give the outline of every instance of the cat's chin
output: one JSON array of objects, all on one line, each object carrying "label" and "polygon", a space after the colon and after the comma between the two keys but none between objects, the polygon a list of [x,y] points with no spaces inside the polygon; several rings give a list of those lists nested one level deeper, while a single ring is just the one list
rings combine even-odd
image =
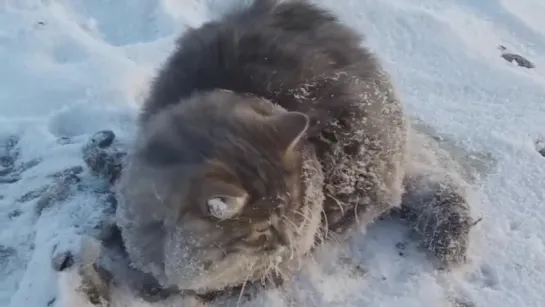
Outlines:
[{"label": "cat's chin", "polygon": [[290,251],[286,248],[281,248],[274,252],[265,254],[253,253],[249,254],[243,253],[233,253],[215,262],[205,270],[187,270],[187,267],[196,267],[200,264],[182,265],[184,269],[180,270],[180,263],[173,262],[171,269],[167,259],[166,264],[165,274],[170,283],[174,283],[180,289],[198,294],[203,295],[213,292],[218,292],[244,285],[246,283],[250,283],[258,281],[262,281],[266,282],[271,276],[276,275],[283,276],[289,274],[289,265],[286,265],[290,258]]}]

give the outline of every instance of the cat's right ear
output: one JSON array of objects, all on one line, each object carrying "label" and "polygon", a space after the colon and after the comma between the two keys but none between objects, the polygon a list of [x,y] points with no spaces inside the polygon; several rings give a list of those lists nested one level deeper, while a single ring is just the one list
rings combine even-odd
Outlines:
[{"label": "cat's right ear", "polygon": [[280,148],[285,152],[290,152],[303,138],[309,127],[309,123],[310,121],[308,116],[299,112],[287,112],[272,116],[269,120],[277,139],[279,148]]}]

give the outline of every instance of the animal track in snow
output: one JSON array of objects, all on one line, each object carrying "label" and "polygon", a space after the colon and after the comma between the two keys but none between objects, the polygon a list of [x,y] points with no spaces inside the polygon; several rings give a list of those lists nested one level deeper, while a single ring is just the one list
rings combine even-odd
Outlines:
[{"label": "animal track in snow", "polygon": [[545,157],[545,138],[539,138],[535,143],[536,149],[539,154],[544,157]]},{"label": "animal track in snow", "polygon": [[482,288],[498,289],[501,283],[499,279],[498,274],[494,268],[490,264],[483,263],[480,267],[476,268],[469,277],[469,281],[474,284],[478,285]]},{"label": "animal track in snow", "polygon": [[[165,10],[162,6],[161,1],[155,0],[143,0],[137,5],[131,0],[95,0],[91,1],[81,0],[75,0],[70,2],[69,6],[83,19],[92,20],[86,22],[87,26],[95,29],[105,42],[115,46],[119,46],[130,45],[136,43],[150,42],[169,35],[175,31],[175,23],[173,19]],[[122,13],[122,17],[123,23],[119,21]]]},{"label": "animal track in snow", "polygon": [[508,52],[506,47],[502,45],[500,45],[498,49],[502,51],[501,57],[508,61],[508,62],[517,64],[518,66],[530,69],[535,68],[535,65],[530,61],[524,57],[518,54],[510,52]]}]

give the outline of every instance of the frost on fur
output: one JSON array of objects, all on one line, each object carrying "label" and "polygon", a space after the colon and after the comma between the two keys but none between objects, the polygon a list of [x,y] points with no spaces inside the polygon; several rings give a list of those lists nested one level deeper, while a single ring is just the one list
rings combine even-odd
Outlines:
[{"label": "frost on fur", "polygon": [[402,205],[398,213],[408,222],[412,229],[422,236],[423,245],[435,254],[446,267],[466,263],[470,239],[470,232],[475,224],[471,214],[469,181],[473,179],[471,174],[476,171],[466,165],[462,165],[458,158],[454,156],[452,148],[445,150],[437,140],[435,134],[420,123],[411,124],[409,152],[405,176],[403,182],[405,191],[402,197]]},{"label": "frost on fur", "polygon": [[82,282],[81,277],[76,270],[72,269],[59,273],[58,278],[58,292],[57,305],[55,306],[64,307],[80,306],[83,307],[96,307],[96,305],[92,304],[89,300],[84,294],[80,292],[77,285],[81,285]]},{"label": "frost on fur", "polygon": [[434,177],[426,174],[420,174],[416,176],[410,176],[405,179],[405,187],[406,191],[403,197],[400,213],[403,218],[407,220],[410,226],[423,237],[423,245],[431,251],[446,265],[458,264],[466,262],[467,252],[470,237],[469,233],[473,224],[470,213],[470,208],[467,202],[467,197],[462,189],[445,180],[434,181]]},{"label": "frost on fur", "polygon": [[110,293],[110,283],[111,277],[107,272],[100,269],[97,265],[101,250],[101,246],[99,242],[89,238],[82,240],[81,252],[75,253],[69,251],[61,252],[54,256],[52,262],[53,268],[59,272],[58,280],[59,284],[59,306],[66,307],[85,307],[89,306],[98,307],[109,307]]},{"label": "frost on fur", "polygon": [[210,214],[221,220],[228,219],[232,217],[239,212],[246,203],[246,196],[240,197],[221,196],[217,196],[208,200],[207,203]]}]

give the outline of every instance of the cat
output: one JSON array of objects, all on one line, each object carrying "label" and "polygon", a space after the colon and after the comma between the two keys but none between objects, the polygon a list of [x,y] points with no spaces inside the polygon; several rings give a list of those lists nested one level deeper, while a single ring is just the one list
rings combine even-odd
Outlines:
[{"label": "cat", "polygon": [[[250,8],[229,14],[221,20],[211,22],[183,34],[176,50],[159,73],[144,104],[140,119],[141,128],[135,153],[126,165],[120,183],[119,223],[132,262],[140,269],[155,276],[163,286],[172,284],[201,293],[219,290],[274,273],[281,276],[288,274],[284,258],[300,259],[314,245],[324,210],[329,228],[342,233],[358,219],[370,221],[402,201],[403,160],[406,144],[406,122],[401,104],[387,76],[370,53],[360,46],[360,37],[341,23],[330,13],[307,2],[256,1]],[[320,165],[302,165],[317,161]]]},{"label": "cat", "polygon": [[[390,76],[382,68],[377,58],[363,46],[361,36],[338,20],[334,14],[307,1],[287,1],[259,0],[246,7],[187,31],[178,39],[176,48],[159,71],[140,113],[138,136],[123,168],[117,187],[118,198],[117,223],[131,266],[152,277],[162,288],[172,287],[202,295],[255,282],[272,280],[273,284],[289,278],[316,245],[329,238],[345,238],[388,212],[398,210],[424,238],[424,243],[448,264],[464,262],[471,220],[466,197],[456,184],[444,185],[439,178],[436,189],[423,192],[416,187],[433,178],[410,167],[409,122]],[[445,218],[431,219],[427,212],[438,212],[438,207]],[[424,223],[419,219],[423,215],[428,217]]]}]

